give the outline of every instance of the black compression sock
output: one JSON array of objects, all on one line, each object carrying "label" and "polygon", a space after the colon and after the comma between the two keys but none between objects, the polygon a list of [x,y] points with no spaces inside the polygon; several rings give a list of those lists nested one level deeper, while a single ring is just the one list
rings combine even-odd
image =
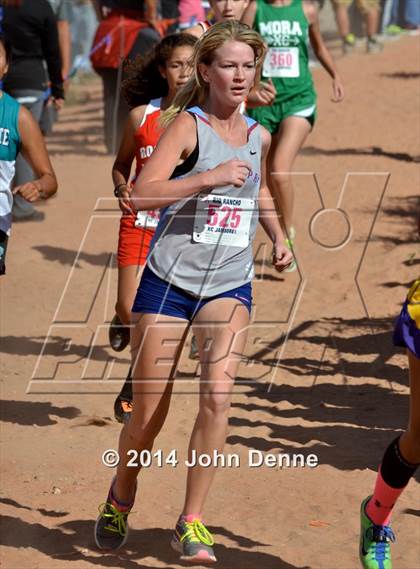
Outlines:
[{"label": "black compression sock", "polygon": [[419,464],[411,464],[402,457],[399,447],[399,442],[400,436],[398,436],[388,447],[385,452],[381,466],[381,474],[384,481],[390,486],[397,489],[405,487],[419,466]]}]

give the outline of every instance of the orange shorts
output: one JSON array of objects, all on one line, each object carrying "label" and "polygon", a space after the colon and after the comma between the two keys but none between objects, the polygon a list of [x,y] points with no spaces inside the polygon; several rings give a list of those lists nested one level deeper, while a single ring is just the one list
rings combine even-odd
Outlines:
[{"label": "orange shorts", "polygon": [[135,266],[141,266],[145,265],[151,242],[154,234],[154,230],[140,227],[135,227],[136,215],[122,215],[120,221],[118,249],[118,267]]}]

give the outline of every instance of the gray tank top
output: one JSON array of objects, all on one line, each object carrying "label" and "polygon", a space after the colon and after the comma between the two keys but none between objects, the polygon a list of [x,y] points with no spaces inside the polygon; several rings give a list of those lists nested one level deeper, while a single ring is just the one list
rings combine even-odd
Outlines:
[{"label": "gray tank top", "polygon": [[244,116],[248,126],[248,142],[240,147],[233,147],[223,141],[211,126],[205,113],[197,106],[187,110],[194,116],[197,124],[198,158],[186,176],[197,174],[216,167],[223,162],[236,158],[249,162],[252,169],[244,185],[240,189],[231,185],[212,189],[181,200],[161,210],[161,217],[152,242],[147,262],[148,266],[157,276],[196,297],[211,297],[240,286],[251,281],[254,275],[252,243],[255,236],[259,216],[258,199],[261,171],[261,131],[257,122],[248,117]]}]

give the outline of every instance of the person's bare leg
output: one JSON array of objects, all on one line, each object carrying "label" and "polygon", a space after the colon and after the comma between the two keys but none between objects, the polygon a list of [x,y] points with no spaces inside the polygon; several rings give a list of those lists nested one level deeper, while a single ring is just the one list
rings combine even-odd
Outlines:
[{"label": "person's bare leg", "polygon": [[129,326],[131,321],[131,311],[144,266],[140,268],[134,264],[129,266],[121,267],[118,268],[118,279],[117,300],[115,308],[116,313],[124,325]]},{"label": "person's bare leg", "polygon": [[344,5],[337,5],[334,7],[335,17],[339,34],[343,40],[350,32],[350,22],[348,12],[348,7]]},{"label": "person's bare leg", "polygon": [[416,358],[412,353],[408,351],[409,368],[410,378],[410,401],[409,420],[407,430],[404,432],[399,441],[399,447],[402,455],[409,463],[416,464],[420,463],[420,359]]},{"label": "person's bare leg", "polygon": [[366,30],[368,38],[375,36],[378,32],[379,20],[379,10],[376,8],[371,8],[366,12],[365,16],[366,26]]},{"label": "person's bare leg", "polygon": [[120,461],[114,486],[115,497],[123,501],[130,501],[134,495],[137,476],[140,468],[126,466],[131,457],[127,453],[132,449],[140,452],[145,449],[151,450],[155,438],[162,428],[168,411],[172,389],[173,375],[188,327],[188,322],[182,319],[152,314],[142,314],[133,322],[135,326],[132,330],[131,339],[133,370],[133,390],[134,402],[132,415],[129,422],[122,428],[119,444]]},{"label": "person's bare leg", "polygon": [[[220,299],[209,303],[201,309],[193,323],[193,328],[199,348],[201,367],[201,377],[199,411],[192,433],[189,446],[189,460],[191,460],[193,449],[197,455],[206,454],[212,455],[215,450],[222,452],[225,444],[227,433],[232,391],[238,367],[246,342],[249,312],[243,304],[233,299]],[[202,510],[217,468],[211,466],[207,468],[198,466],[188,468],[187,484],[183,515],[199,514]]]},{"label": "person's bare leg", "polygon": [[[117,316],[125,326],[129,326],[131,322],[131,312],[139,283],[145,266],[130,265],[118,268],[118,283],[117,302],[115,308]],[[131,413],[132,409],[131,403],[132,399],[131,386],[132,376],[130,367],[127,377],[114,403],[114,414],[117,420],[121,422],[125,422]],[[113,332],[110,328],[110,340],[111,346],[115,347],[115,342],[121,346],[125,346],[129,339],[127,335],[127,331],[119,327],[113,331],[116,332],[114,340],[112,338]]]},{"label": "person's bare leg", "polygon": [[291,116],[282,121],[279,132],[273,136],[268,163],[269,171],[269,186],[281,215],[281,223],[287,235],[290,235],[290,230],[293,224],[293,212],[294,196],[292,180],[292,171],[295,160],[307,137],[311,129],[311,125],[307,119],[300,117]]}]

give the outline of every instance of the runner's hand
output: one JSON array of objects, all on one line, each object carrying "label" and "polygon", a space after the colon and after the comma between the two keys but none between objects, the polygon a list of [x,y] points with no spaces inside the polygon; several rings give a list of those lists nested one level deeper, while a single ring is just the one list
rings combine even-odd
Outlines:
[{"label": "runner's hand", "polygon": [[147,18],[146,21],[150,28],[154,29],[162,38],[164,35],[163,23],[162,21],[155,18]]},{"label": "runner's hand", "polygon": [[17,186],[13,189],[13,194],[18,194],[22,196],[26,201],[30,202],[34,202],[42,197],[42,192],[36,183],[31,181],[21,185]]},{"label": "runner's hand", "polygon": [[123,214],[132,214],[136,213],[134,209],[133,208],[132,203],[130,198],[131,192],[131,190],[127,188],[122,188],[118,191],[119,197],[118,201],[120,209],[121,210]]},{"label": "runner's hand", "polygon": [[276,90],[272,81],[271,78],[266,82],[261,82],[251,90],[248,96],[247,101],[247,106],[251,107],[262,106],[270,106],[274,102],[276,95]]},{"label": "runner's hand", "polygon": [[248,162],[235,158],[221,164],[213,169],[209,170],[210,178],[210,185],[216,187],[232,185],[239,188],[243,186],[248,176],[252,169]]},{"label": "runner's hand", "polygon": [[344,87],[339,77],[337,77],[333,79],[333,96],[332,101],[335,102],[341,102],[344,98]]},{"label": "runner's hand", "polygon": [[56,111],[60,111],[63,108],[64,104],[64,99],[62,98],[54,98],[53,96],[52,101],[52,102]]},{"label": "runner's hand", "polygon": [[273,265],[276,271],[281,272],[291,263],[293,259],[293,255],[289,248],[282,244],[274,244],[273,257]]}]

